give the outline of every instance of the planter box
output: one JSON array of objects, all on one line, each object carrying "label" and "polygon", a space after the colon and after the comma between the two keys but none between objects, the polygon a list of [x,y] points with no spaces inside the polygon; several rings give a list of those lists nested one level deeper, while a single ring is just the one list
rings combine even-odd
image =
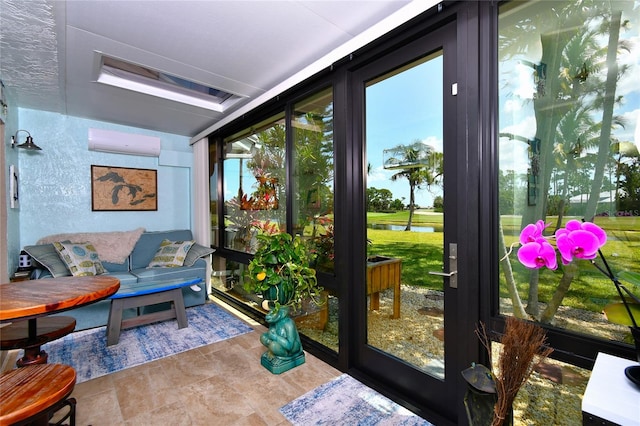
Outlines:
[{"label": "planter box", "polygon": [[393,313],[392,318],[400,318],[400,293],[401,271],[401,259],[379,256],[375,256],[368,259],[367,266],[367,295],[371,295],[370,309],[375,310],[379,309],[379,292],[389,288],[394,288],[393,307]]}]

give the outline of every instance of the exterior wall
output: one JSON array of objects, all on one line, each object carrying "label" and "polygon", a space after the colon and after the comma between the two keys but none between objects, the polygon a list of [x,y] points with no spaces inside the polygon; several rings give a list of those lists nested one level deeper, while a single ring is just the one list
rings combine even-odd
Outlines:
[{"label": "exterior wall", "polygon": [[[19,108],[19,128],[29,131],[37,145],[41,147],[43,151],[33,152],[21,151],[19,155],[20,183],[19,236],[12,236],[19,239],[19,245],[13,240],[10,244],[10,256],[17,257],[16,247],[33,244],[42,237],[56,233],[122,231],[143,227],[149,231],[154,231],[184,228],[191,229],[192,219],[192,175],[193,153],[186,137],[40,111]],[[147,211],[95,212],[91,210],[91,190],[90,173],[91,165],[154,169],[158,170],[158,211]],[[88,151],[88,128],[98,128],[130,133],[161,137],[162,153],[160,158]]]}]

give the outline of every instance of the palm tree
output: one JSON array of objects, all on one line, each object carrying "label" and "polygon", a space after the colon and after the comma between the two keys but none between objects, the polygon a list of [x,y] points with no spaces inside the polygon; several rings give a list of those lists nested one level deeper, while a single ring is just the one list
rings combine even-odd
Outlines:
[{"label": "palm tree", "polygon": [[[542,36],[535,42],[540,44],[542,53],[539,64],[529,64],[534,68],[537,80],[533,101],[536,123],[535,139],[540,141],[540,150],[535,156],[538,199],[527,208],[522,218],[523,225],[545,219],[547,212],[547,199],[554,170],[564,169],[565,189],[569,178],[579,169],[578,158],[587,145],[599,146],[598,159],[585,217],[589,218],[593,215],[600,190],[605,164],[609,156],[610,132],[617,121],[612,115],[615,93],[615,82],[624,69],[617,69],[614,64],[618,43],[618,31],[621,23],[619,13],[603,9],[602,3],[587,0],[578,7],[572,3],[551,6],[541,3],[530,8],[530,13],[522,21],[505,23],[507,30],[501,34],[500,51],[505,59],[511,57],[516,58],[528,50],[528,45],[533,39],[529,34],[539,32]],[[562,279],[551,301],[540,318],[541,322],[550,322],[570,285],[576,271],[565,267]],[[529,282],[528,313],[538,318],[538,289],[537,274],[532,274]],[[598,29],[609,33],[609,46],[598,46]],[[609,71],[605,81],[598,77],[598,64],[606,61]],[[603,110],[602,123],[595,123],[588,117],[598,110]],[[532,28],[539,22],[546,28]],[[587,25],[594,22],[601,25]]]},{"label": "palm tree", "polygon": [[443,176],[443,157],[442,153],[437,153],[430,147],[424,144],[420,140],[416,140],[410,145],[400,145],[388,151],[399,156],[393,156],[385,160],[385,168],[402,169],[390,177],[392,181],[402,178],[407,179],[410,187],[409,208],[409,216],[407,225],[405,231],[411,231],[412,220],[415,209],[415,190],[419,188],[423,185],[429,187],[440,184]]}]

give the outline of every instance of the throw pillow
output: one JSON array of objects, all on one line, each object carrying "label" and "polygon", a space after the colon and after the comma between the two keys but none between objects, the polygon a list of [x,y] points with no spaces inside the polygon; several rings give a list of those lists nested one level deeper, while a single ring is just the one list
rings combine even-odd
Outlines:
[{"label": "throw pillow", "polygon": [[72,275],[67,267],[67,265],[62,260],[53,244],[40,244],[38,245],[26,246],[22,249],[29,254],[36,263],[49,271],[52,277],[57,278]]},{"label": "throw pillow", "polygon": [[103,274],[106,272],[92,243],[80,243],[54,242],[53,244],[57,251],[60,257],[66,264],[69,270],[73,276],[90,276]]},{"label": "throw pillow", "polygon": [[194,243],[188,252],[184,262],[183,266],[191,266],[200,258],[212,254],[215,250],[208,247],[203,246],[196,243]]},{"label": "throw pillow", "polygon": [[194,240],[186,241],[171,241],[164,238],[147,268],[160,267],[178,267],[183,266],[185,259],[190,248],[195,242]]}]

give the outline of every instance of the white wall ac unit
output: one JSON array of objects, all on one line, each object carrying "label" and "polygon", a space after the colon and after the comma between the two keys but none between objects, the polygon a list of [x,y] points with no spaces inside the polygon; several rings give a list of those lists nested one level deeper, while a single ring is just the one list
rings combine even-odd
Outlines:
[{"label": "white wall ac unit", "polygon": [[133,155],[159,157],[161,149],[161,140],[157,137],[135,134],[124,133],[115,131],[89,128],[88,135],[88,150],[95,151]]}]

